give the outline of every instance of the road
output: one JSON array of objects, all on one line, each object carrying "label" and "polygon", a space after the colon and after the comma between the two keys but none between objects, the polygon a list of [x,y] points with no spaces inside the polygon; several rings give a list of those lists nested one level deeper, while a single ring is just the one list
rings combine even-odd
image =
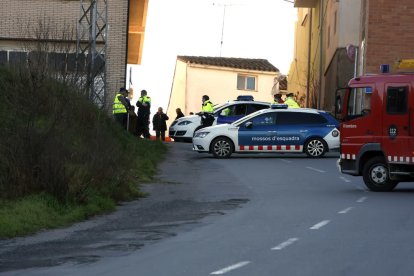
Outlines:
[{"label": "road", "polygon": [[393,193],[373,193],[366,190],[361,178],[339,174],[336,166],[337,154],[333,153],[322,159],[309,159],[301,155],[274,154],[246,155],[234,155],[231,159],[219,160],[190,151],[191,144],[170,144],[170,154],[160,167],[160,173],[154,182],[143,187],[152,195],[146,199],[124,204],[113,214],[96,218],[69,228],[43,232],[31,237],[5,241],[0,241],[0,266],[5,275],[154,275],[158,276],[231,275],[267,276],[274,275],[412,275],[414,271],[414,250],[413,243],[414,215],[412,215],[414,190],[414,183],[400,184]]}]

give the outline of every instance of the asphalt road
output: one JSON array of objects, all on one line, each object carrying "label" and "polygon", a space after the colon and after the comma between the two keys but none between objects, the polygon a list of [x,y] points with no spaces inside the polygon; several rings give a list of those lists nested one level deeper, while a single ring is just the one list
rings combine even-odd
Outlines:
[{"label": "asphalt road", "polygon": [[414,216],[411,211],[414,205],[414,183],[400,184],[393,193],[373,193],[366,190],[360,177],[353,177],[340,174],[336,167],[337,154],[333,153],[322,159],[308,159],[301,155],[274,154],[246,155],[234,155],[231,159],[219,160],[191,151],[191,144],[169,144],[171,148],[169,156],[161,166],[156,181],[144,187],[152,195],[144,200],[123,204],[115,214],[96,218],[90,221],[78,224],[70,228],[44,232],[31,237],[0,241],[0,267],[5,275],[146,275],[167,276],[222,275],[409,275],[414,274],[414,236]]}]

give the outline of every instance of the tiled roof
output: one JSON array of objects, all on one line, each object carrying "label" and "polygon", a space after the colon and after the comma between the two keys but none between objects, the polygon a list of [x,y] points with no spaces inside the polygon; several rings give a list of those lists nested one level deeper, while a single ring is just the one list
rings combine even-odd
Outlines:
[{"label": "tiled roof", "polygon": [[206,65],[233,68],[251,70],[261,71],[278,72],[279,69],[272,65],[268,60],[264,59],[255,59],[239,58],[217,57],[188,56],[178,56],[177,59],[184,62],[188,62],[194,64]]}]

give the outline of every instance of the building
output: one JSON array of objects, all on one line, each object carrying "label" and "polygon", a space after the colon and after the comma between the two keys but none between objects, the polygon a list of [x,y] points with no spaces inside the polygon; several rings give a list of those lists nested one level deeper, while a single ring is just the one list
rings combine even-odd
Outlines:
[{"label": "building", "polygon": [[[73,0],[30,0],[24,1],[2,0],[0,12],[0,64],[11,64],[27,60],[30,45],[39,41],[52,44],[54,49],[47,49],[54,55],[48,55],[48,61],[52,58],[63,59],[67,56],[70,61],[75,56],[77,37],[76,31],[82,15],[90,15],[89,11],[82,12],[79,4],[83,2],[89,6],[91,1]],[[119,89],[126,84],[126,63],[139,64],[141,60],[148,0],[122,0],[112,1],[96,0],[100,9],[107,8],[107,16],[103,24],[98,27],[106,28],[107,37],[96,39],[97,49],[105,47],[104,56],[106,64],[105,108],[111,109],[114,95]]]},{"label": "building", "polygon": [[279,70],[265,59],[257,59],[214,57],[183,56],[177,57],[170,98],[167,111],[167,115],[171,118],[176,118],[175,109],[180,108],[186,116],[191,112],[195,113],[201,111],[202,97],[205,94],[209,95],[211,101],[215,104],[219,104],[227,101],[236,99],[238,95],[252,95],[255,100],[270,102],[273,101],[272,90],[274,83],[279,75]]},{"label": "building", "polygon": [[323,10],[326,15],[323,21],[323,27],[324,31],[322,48],[323,50],[323,62],[322,71],[323,75],[321,79],[322,85],[320,104],[320,108],[332,112],[334,111],[334,102],[336,89],[342,87],[346,87],[349,80],[356,75],[355,68],[355,64],[358,53],[356,46],[358,45],[360,33],[361,4],[361,0],[348,0],[347,2],[325,1]]},{"label": "building", "polygon": [[387,64],[391,65],[391,69],[395,71],[394,66],[401,59],[414,59],[414,1],[410,0],[401,0],[397,1],[387,0],[362,0],[361,13],[361,28],[358,47],[361,53],[358,58],[358,74],[369,73],[379,73],[380,64]]},{"label": "building", "polygon": [[294,55],[288,75],[288,91],[295,93],[297,102],[303,107],[317,107],[318,102],[317,98],[319,91],[319,82],[321,58],[320,53],[320,40],[321,28],[320,24],[321,8],[319,1],[313,0],[295,1],[295,5],[298,9],[298,17],[295,28]]},{"label": "building", "polygon": [[350,79],[356,75],[378,73],[381,64],[395,65],[399,60],[414,58],[414,52],[411,45],[414,41],[413,22],[414,24],[414,1],[404,0],[396,2],[391,0],[349,0],[345,1],[327,0],[294,0],[294,6],[298,8],[298,19],[296,29],[294,59],[288,74],[288,90],[299,93],[299,97],[303,102],[310,101],[305,106],[316,107],[329,111],[333,111],[335,92],[336,88],[345,87]]}]

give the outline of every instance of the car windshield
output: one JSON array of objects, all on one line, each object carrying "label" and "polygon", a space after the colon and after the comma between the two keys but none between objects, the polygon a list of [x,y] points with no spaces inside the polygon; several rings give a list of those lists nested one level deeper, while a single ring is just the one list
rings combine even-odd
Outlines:
[{"label": "car windshield", "polygon": [[213,107],[214,109],[214,111],[216,111],[222,108],[223,107],[227,106],[229,104],[227,101],[226,103],[220,104],[218,104]]},{"label": "car windshield", "polygon": [[257,111],[250,114],[244,117],[243,117],[236,121],[231,124],[238,126],[236,125],[238,125],[243,122],[248,120],[258,115],[259,114],[263,113],[263,112],[268,109],[264,109]]}]

